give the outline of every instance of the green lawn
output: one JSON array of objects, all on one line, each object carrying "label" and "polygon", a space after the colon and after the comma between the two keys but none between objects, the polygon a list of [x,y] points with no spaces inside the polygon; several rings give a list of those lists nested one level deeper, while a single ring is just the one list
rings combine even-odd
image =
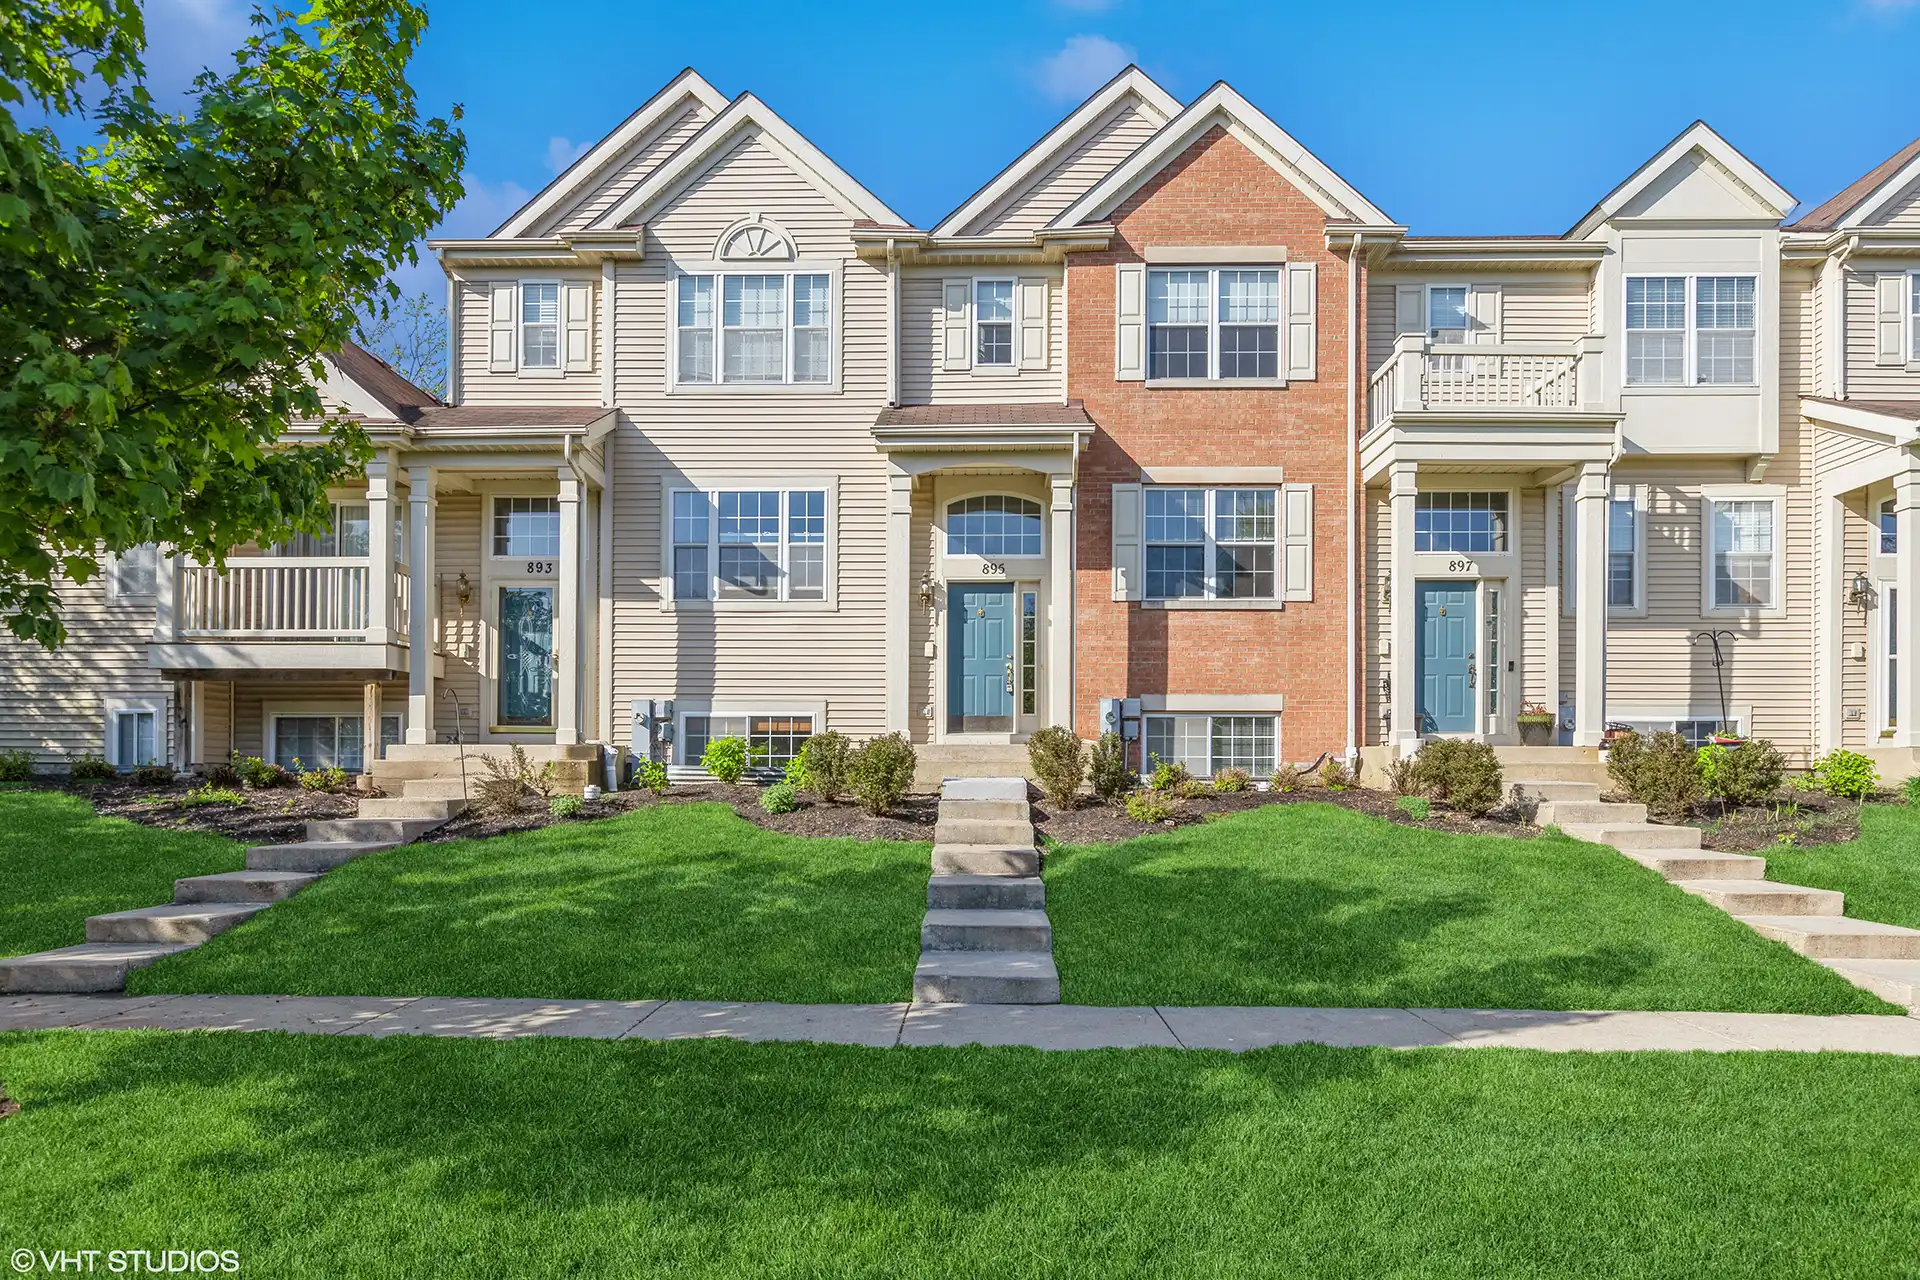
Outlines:
[{"label": "green lawn", "polygon": [[163,831],[96,815],[85,801],[69,795],[27,790],[0,791],[0,957],[84,943],[84,922],[88,916],[170,902],[176,878],[240,869],[244,850],[235,842],[199,833]]},{"label": "green lawn", "polygon": [[1847,916],[1920,929],[1920,810],[1897,804],[1872,804],[1862,809],[1860,838],[1843,844],[1790,847],[1776,846],[1760,851],[1767,860],[1767,878],[1776,881],[1845,892]]},{"label": "green lawn", "polygon": [[517,996],[570,998],[883,1002],[909,999],[929,870],[927,845],[800,838],[764,831],[717,804],[677,804],[643,809],[622,817],[493,838],[408,846],[356,860],[235,930],[132,976],[134,991],[305,994]]},{"label": "green lawn", "polygon": [[1045,877],[1064,1001],[1089,1004],[1276,1005],[1718,1010],[1824,1013],[1898,1011],[1673,887],[1608,847],[1556,837],[1529,839],[1458,836],[1406,828],[1327,804],[1272,806],[1115,845],[1069,848],[1050,854]]},{"label": "green lawn", "polygon": [[1913,1152],[1920,1148],[1920,1063],[1888,1057],[1778,1054],[1543,1054],[1520,1051],[1275,1049],[1243,1056],[1158,1049],[1051,1054],[1016,1049],[892,1050],[721,1042],[468,1041],[234,1034],[48,1032],[0,1037],[0,1079],[24,1108],[0,1124],[0,1213],[7,1248],[229,1248],[249,1276],[872,1276],[1821,1277],[1909,1275],[1920,1221]]}]

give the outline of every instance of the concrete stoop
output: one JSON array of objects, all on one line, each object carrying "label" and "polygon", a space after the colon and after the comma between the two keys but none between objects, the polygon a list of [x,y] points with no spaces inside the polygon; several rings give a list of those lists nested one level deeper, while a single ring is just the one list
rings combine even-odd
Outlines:
[{"label": "concrete stoop", "polygon": [[1765,880],[1765,858],[1701,850],[1698,828],[1648,823],[1642,805],[1602,802],[1598,784],[1578,784],[1556,777],[1515,781],[1511,786],[1518,797],[1537,805],[1535,821],[1541,825],[1555,823],[1568,836],[1611,846],[1685,891],[1720,908],[1761,934],[1829,967],[1855,985],[1920,1014],[1920,930],[1845,917],[1843,893]]},{"label": "concrete stoop", "polygon": [[1051,953],[1051,926],[1047,915],[1025,777],[950,779],[942,783],[926,915],[922,927],[922,955],[914,973],[913,998],[922,1003],[1058,1004],[1059,978]]},{"label": "concrete stoop", "polygon": [[176,879],[172,903],[93,916],[85,922],[85,944],[0,960],[0,993],[99,993],[125,990],[128,972],[203,943],[298,892],[326,872],[357,857],[395,847],[440,826],[466,806],[459,796],[361,800],[356,818],[307,822],[304,843],[250,848],[245,853],[245,870]]}]

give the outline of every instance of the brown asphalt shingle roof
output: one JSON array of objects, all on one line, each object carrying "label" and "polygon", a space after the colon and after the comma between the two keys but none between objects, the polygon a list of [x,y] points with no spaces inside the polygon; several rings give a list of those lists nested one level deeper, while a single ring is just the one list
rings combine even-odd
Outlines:
[{"label": "brown asphalt shingle roof", "polygon": [[874,422],[876,426],[995,425],[1038,426],[1094,426],[1080,400],[1071,400],[1066,403],[1005,403],[901,406],[882,410]]},{"label": "brown asphalt shingle roof", "polygon": [[584,427],[613,411],[600,405],[543,405],[521,406],[492,405],[448,406],[436,404],[421,411],[414,425],[428,432],[495,427]]},{"label": "brown asphalt shingle roof", "polygon": [[1920,400],[1904,401],[1887,401],[1852,399],[1842,400],[1818,396],[1808,396],[1802,398],[1825,404],[1855,409],[1901,420],[1920,421]]},{"label": "brown asphalt shingle roof", "polygon": [[385,406],[398,421],[413,423],[426,408],[440,406],[442,402],[401,375],[383,360],[354,343],[348,341],[331,358],[343,374],[365,389]]},{"label": "brown asphalt shingle roof", "polygon": [[1787,226],[1788,230],[1827,231],[1834,229],[1844,217],[1920,153],[1920,138],[1916,138],[1837,194]]}]

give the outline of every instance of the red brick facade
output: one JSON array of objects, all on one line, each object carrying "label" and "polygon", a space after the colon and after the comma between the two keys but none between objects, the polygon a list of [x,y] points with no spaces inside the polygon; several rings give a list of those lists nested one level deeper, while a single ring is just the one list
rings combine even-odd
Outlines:
[{"label": "red brick facade", "polygon": [[[1345,560],[1349,496],[1348,263],[1326,249],[1326,213],[1238,141],[1216,127],[1174,160],[1114,213],[1116,234],[1110,250],[1069,257],[1068,391],[1083,400],[1098,428],[1080,465],[1076,515],[1077,536],[1075,724],[1092,734],[1101,696],[1285,694],[1279,757],[1297,761],[1346,746],[1348,694],[1347,612],[1354,578]],[[1284,245],[1291,260],[1318,262],[1317,378],[1280,388],[1159,388],[1115,380],[1115,262],[1140,262],[1147,246]],[[1139,482],[1142,467],[1280,466],[1287,481],[1314,484],[1314,599],[1265,610],[1158,609],[1112,600],[1111,485]]]}]

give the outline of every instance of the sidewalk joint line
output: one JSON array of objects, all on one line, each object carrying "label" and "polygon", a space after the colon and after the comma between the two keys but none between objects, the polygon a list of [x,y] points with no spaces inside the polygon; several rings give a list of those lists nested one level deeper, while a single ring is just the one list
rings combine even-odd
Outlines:
[{"label": "sidewalk joint line", "polygon": [[1184,1049],[1188,1047],[1173,1028],[1166,1018],[1163,1010],[1159,1005],[1150,1006],[1178,1047]]}]

